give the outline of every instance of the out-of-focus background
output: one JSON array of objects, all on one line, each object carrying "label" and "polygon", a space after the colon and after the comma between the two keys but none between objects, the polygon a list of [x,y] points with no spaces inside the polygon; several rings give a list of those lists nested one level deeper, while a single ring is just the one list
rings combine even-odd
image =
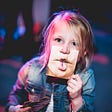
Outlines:
[{"label": "out-of-focus background", "polygon": [[96,82],[96,89],[95,108],[95,112],[112,112],[112,108],[111,103],[112,105],[112,9],[111,0],[9,0],[0,0],[0,89],[0,112],[4,112],[4,107],[7,101],[9,93],[11,89],[17,78],[17,73],[20,68],[24,63],[38,54],[40,50],[39,49],[40,45],[42,41],[41,35],[40,33],[42,29],[47,22],[49,17],[53,12],[58,11],[64,9],[71,9],[75,8],[79,10],[89,21],[92,27],[95,38],[95,49],[96,49],[94,58],[93,62],[91,66],[94,70]]}]

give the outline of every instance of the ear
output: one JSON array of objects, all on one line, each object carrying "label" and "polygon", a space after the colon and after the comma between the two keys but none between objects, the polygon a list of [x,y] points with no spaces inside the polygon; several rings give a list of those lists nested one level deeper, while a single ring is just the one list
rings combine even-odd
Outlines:
[{"label": "ear", "polygon": [[87,52],[85,50],[84,52],[84,56],[86,56]]}]

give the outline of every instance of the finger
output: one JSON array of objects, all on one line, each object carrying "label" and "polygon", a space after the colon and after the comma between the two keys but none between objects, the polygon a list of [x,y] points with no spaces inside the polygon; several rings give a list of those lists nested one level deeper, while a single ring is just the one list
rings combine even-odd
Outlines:
[{"label": "finger", "polygon": [[78,81],[76,77],[74,76],[73,76],[68,80],[67,84],[68,82],[68,85],[71,83],[75,85],[76,85]]},{"label": "finger", "polygon": [[77,82],[72,79],[68,82],[68,86],[73,89],[74,89],[77,84]]},{"label": "finger", "polygon": [[82,81],[80,76],[79,75],[75,75],[75,76],[77,80],[78,81]]},{"label": "finger", "polygon": [[26,112],[31,110],[31,107],[24,107],[26,108],[22,108],[21,107],[20,112]]},{"label": "finger", "polygon": [[82,80],[79,75],[74,75],[70,78],[72,79],[76,81],[77,81],[77,82],[82,84]]},{"label": "finger", "polygon": [[[77,76],[72,76],[74,77],[70,77],[72,78],[68,80],[67,84],[68,84],[67,88],[69,92],[75,92],[81,89],[82,87],[82,80],[77,80]],[[78,77],[79,79],[79,76]]]},{"label": "finger", "polygon": [[72,88],[68,86],[67,85],[67,89],[69,93],[72,93],[73,92],[73,88]]},{"label": "finger", "polygon": [[67,88],[69,92],[74,92],[78,91],[81,87],[77,84],[69,83],[67,87]]}]

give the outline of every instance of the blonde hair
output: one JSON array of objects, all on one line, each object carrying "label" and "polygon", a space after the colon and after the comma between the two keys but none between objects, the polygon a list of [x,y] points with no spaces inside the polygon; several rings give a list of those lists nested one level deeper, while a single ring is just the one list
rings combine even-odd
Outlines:
[{"label": "blonde hair", "polygon": [[[68,27],[72,27],[72,29],[74,28],[74,32],[77,33],[80,46],[79,44],[80,55],[79,53],[80,57],[80,61],[77,64],[77,69],[83,70],[89,67],[90,63],[91,63],[94,51],[93,40],[93,33],[90,25],[86,18],[81,15],[81,14],[76,12],[68,11],[65,10],[55,14],[56,15],[52,16],[52,20],[50,22],[45,28],[43,31],[43,36],[44,38],[43,43],[44,41],[43,46],[43,50],[40,58],[40,62],[43,66],[44,68],[47,64],[49,59],[51,49],[50,46],[50,40],[52,37],[52,33],[53,35],[55,25],[57,20],[61,20],[65,22],[70,26]],[[78,32],[75,31],[76,29]]]}]

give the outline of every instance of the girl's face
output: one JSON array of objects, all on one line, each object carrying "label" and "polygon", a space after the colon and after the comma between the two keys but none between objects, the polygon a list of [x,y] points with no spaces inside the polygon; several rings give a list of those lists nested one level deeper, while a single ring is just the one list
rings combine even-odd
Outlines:
[{"label": "girl's face", "polygon": [[74,72],[78,56],[79,51],[78,49],[79,43],[77,35],[75,34],[73,28],[74,28],[76,27],[71,27],[66,24],[65,22],[61,21],[57,21],[55,25],[55,29],[53,34],[52,35],[50,42],[50,45],[51,51],[48,63],[48,67],[47,74],[48,75],[52,76],[57,77],[68,79]]}]

